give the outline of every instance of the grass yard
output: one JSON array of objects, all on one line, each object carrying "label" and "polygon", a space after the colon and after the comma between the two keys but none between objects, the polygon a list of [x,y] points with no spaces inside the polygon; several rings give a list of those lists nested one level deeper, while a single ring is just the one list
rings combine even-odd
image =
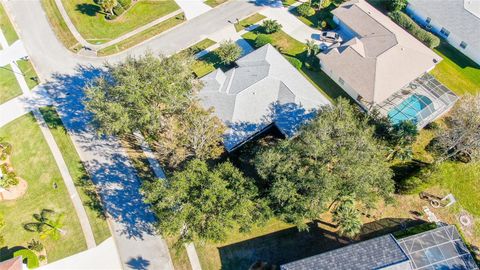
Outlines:
[{"label": "grass yard", "polygon": [[305,17],[300,15],[297,10],[298,7],[291,9],[292,10],[290,12],[294,15],[301,21],[305,24],[310,27],[317,28],[319,28],[321,21],[324,20],[328,22],[329,24],[333,24],[332,20],[333,16],[330,12],[338,6],[334,3],[331,3],[328,7],[320,9],[321,10],[315,10],[314,14],[310,16],[305,16]]},{"label": "grass yard", "polygon": [[121,36],[137,28],[179,9],[179,7],[174,0],[140,0],[135,3],[119,17],[114,20],[105,20],[103,10],[91,0],[61,0],[69,16],[77,29],[84,39],[93,44],[100,44],[111,40]]},{"label": "grass yard", "polygon": [[212,51],[197,59],[194,64],[192,68],[194,72],[197,77],[202,77],[215,70],[215,69],[224,67],[221,62],[220,58],[216,55],[215,51]]},{"label": "grass yard", "polygon": [[34,87],[38,85],[38,77],[32,64],[30,60],[18,60],[16,63],[23,74],[29,88],[29,89],[33,89]]},{"label": "grass yard", "polygon": [[9,100],[14,98],[22,94],[22,91],[17,81],[15,76],[12,71],[10,65],[6,65],[8,66],[0,67],[0,104],[4,103]]},{"label": "grass yard", "polygon": [[446,42],[442,42],[440,46],[435,49],[435,52],[439,54],[443,59],[431,72],[438,80],[457,94],[462,95],[466,93],[476,94],[480,94],[480,66],[464,55]]},{"label": "grass yard", "polygon": [[[52,262],[70,256],[86,249],[86,243],[77,217],[66,188],[50,150],[32,114],[27,114],[0,128],[0,136],[12,144],[13,148],[11,159],[14,168],[17,174],[28,182],[27,194],[17,200],[0,202],[0,212],[4,213],[5,225],[3,232],[5,239],[5,247],[0,250],[0,260],[4,260],[11,256],[12,248],[19,246],[24,246],[33,238],[38,239],[38,234],[26,231],[21,224],[33,221],[32,215],[38,213],[43,209],[50,209],[65,214],[63,229],[68,233],[56,241],[48,239],[42,240],[47,250],[48,261]],[[54,182],[59,186],[56,190],[53,186]]]},{"label": "grass yard", "polygon": [[[350,97],[332,80],[321,70],[316,71],[308,69],[307,67],[303,66],[301,72],[312,84],[329,98],[332,100],[340,96],[348,98]],[[304,63],[307,53],[305,44],[294,39],[281,30],[277,32],[269,35],[273,41],[273,45],[284,55],[297,58]],[[255,45],[255,39],[262,30],[262,26],[252,31],[245,33],[242,37],[253,46]]]},{"label": "grass yard", "polygon": [[292,5],[296,3],[298,1],[296,0],[282,0],[282,3],[284,7],[287,7]]},{"label": "grass yard", "polygon": [[3,6],[3,3],[0,3],[0,29],[4,35],[9,45],[13,44],[15,41],[19,39],[19,38]]},{"label": "grass yard", "polygon": [[60,12],[57,7],[54,0],[41,0],[43,8],[47,15],[49,22],[57,37],[64,45],[67,48],[75,52],[79,50],[81,46],[70,31],[62,17]]},{"label": "grass yard", "polygon": [[202,40],[201,41],[196,43],[188,48],[183,50],[180,52],[178,53],[188,53],[192,55],[194,55],[216,44],[216,42],[210,39],[207,38]]},{"label": "grass yard", "polygon": [[240,23],[234,25],[237,32],[239,32],[248,27],[266,18],[266,17],[258,13],[256,13],[252,15],[238,22]]},{"label": "grass yard", "polygon": [[117,53],[134,46],[163,32],[185,21],[185,17],[183,13],[168,19],[160,23],[137,34],[122,41],[108,47],[102,49],[98,51],[98,56],[104,56],[113,54]]},{"label": "grass yard", "polygon": [[228,1],[229,0],[206,0],[203,2],[211,7],[215,7]]},{"label": "grass yard", "polygon": [[86,211],[97,244],[99,244],[111,236],[110,230],[104,215],[103,210],[99,204],[99,198],[94,191],[94,187],[70,138],[61,120],[56,111],[53,107],[45,107],[40,109],[41,112],[47,124],[50,129],[66,163],[69,171],[74,181]]}]

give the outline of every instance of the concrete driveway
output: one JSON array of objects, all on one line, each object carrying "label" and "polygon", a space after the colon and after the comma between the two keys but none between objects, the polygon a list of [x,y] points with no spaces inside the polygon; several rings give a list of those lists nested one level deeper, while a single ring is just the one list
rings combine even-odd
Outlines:
[{"label": "concrete driveway", "polygon": [[190,20],[205,13],[212,9],[212,8],[204,3],[204,0],[176,0],[174,1],[178,4],[185,14],[187,20]]}]

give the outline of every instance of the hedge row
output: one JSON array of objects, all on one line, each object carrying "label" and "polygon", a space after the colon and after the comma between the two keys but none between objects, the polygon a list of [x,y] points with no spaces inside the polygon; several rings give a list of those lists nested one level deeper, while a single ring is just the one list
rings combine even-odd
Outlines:
[{"label": "hedge row", "polygon": [[430,48],[434,48],[440,45],[440,39],[436,36],[420,27],[416,22],[403,12],[399,11],[388,12],[388,16],[395,22]]}]

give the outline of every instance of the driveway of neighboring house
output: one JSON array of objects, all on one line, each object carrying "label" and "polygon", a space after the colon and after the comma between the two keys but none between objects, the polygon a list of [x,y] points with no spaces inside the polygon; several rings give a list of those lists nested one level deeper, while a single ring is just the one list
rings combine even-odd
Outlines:
[{"label": "driveway of neighboring house", "polygon": [[212,8],[204,3],[204,0],[176,0],[174,1],[178,4],[185,14],[187,20],[189,20],[201,15],[208,11],[212,9]]}]

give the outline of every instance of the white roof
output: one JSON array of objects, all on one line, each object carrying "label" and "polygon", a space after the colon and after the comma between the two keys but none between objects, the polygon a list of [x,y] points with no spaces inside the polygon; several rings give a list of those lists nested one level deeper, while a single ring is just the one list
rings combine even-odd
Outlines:
[{"label": "white roof", "polygon": [[363,0],[355,0],[343,4],[332,12],[336,17],[356,33],[356,37],[336,48],[331,49],[324,53],[320,53],[318,56],[322,63],[332,70],[334,74],[340,77],[352,88],[368,102],[380,103],[409,83],[433,67],[440,61],[441,57],[413,37],[380,12]]},{"label": "white roof", "polygon": [[225,148],[230,151],[273,123],[287,136],[292,136],[303,122],[314,115],[314,111],[321,106],[330,104],[329,100],[325,97],[290,64],[275,48],[268,44],[236,61],[237,67],[225,72],[219,69],[202,78],[204,86],[200,93],[201,102],[205,108],[213,107],[217,116],[229,127],[224,139]]}]

